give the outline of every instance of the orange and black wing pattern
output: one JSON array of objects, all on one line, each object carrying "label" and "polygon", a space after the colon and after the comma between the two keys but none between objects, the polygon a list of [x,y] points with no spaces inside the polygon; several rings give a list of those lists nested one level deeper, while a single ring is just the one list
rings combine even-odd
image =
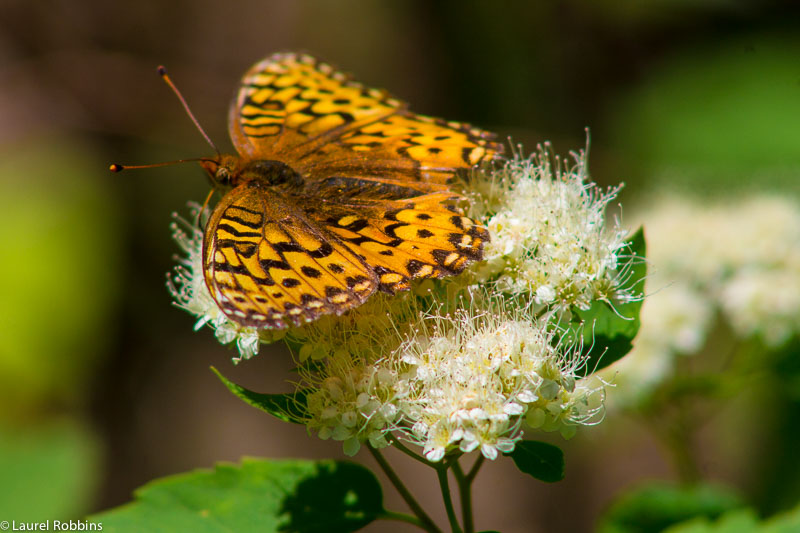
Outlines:
[{"label": "orange and black wing pattern", "polygon": [[314,224],[309,222],[294,206],[279,195],[266,193],[257,185],[245,184],[229,192],[215,209],[207,227],[203,253],[206,281],[217,303],[232,320],[246,326],[280,329],[290,324],[298,325],[329,313],[340,313],[362,303],[379,285],[373,270],[348,248],[334,242]]},{"label": "orange and black wing pattern", "polygon": [[457,208],[460,197],[448,187],[458,174],[496,157],[503,150],[491,134],[468,125],[412,114],[405,104],[381,90],[368,88],[306,54],[275,54],[254,66],[245,76],[230,111],[230,134],[242,161],[268,160],[286,163],[303,178],[300,183],[271,186],[252,180],[229,191],[215,208],[206,229],[204,248],[205,278],[212,295],[229,318],[244,326],[274,329],[303,324],[325,314],[339,314],[364,302],[376,289],[391,293],[409,288],[412,279],[439,278],[461,273],[469,262],[481,260],[488,232]]},{"label": "orange and black wing pattern", "polygon": [[459,170],[466,170],[502,152],[502,145],[494,141],[494,135],[466,124],[417,115],[407,110],[408,106],[385,91],[366,87],[323,62],[303,54],[286,53],[274,55],[257,64],[246,73],[230,111],[229,128],[234,144],[242,157],[253,159],[276,159],[286,163],[305,176],[324,177],[335,173],[447,183]]}]

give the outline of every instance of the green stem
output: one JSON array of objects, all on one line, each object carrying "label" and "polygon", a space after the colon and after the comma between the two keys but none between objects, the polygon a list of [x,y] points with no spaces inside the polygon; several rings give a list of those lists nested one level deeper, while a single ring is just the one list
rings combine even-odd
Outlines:
[{"label": "green stem", "polygon": [[481,467],[484,464],[485,458],[481,453],[478,457],[467,475],[467,479],[471,484],[477,475]]},{"label": "green stem", "polygon": [[398,521],[408,523],[416,526],[422,529],[426,529],[423,523],[417,517],[402,513],[385,510],[377,517],[378,519]]},{"label": "green stem", "polygon": [[471,489],[474,480],[485,459],[483,455],[479,455],[469,472],[465,475],[460,465],[457,460],[453,464],[453,471],[458,484],[462,511],[462,521],[465,533],[474,533],[474,524]]},{"label": "green stem", "polygon": [[441,464],[435,466],[446,510],[452,533],[464,533],[458,523],[454,509],[448,478],[448,471],[451,465],[451,463],[447,460]]},{"label": "green stem", "polygon": [[413,459],[427,466],[436,468],[434,467],[437,466],[418,454],[414,452],[405,446],[393,435],[389,434],[388,439],[393,446],[403,453],[407,455]]},{"label": "green stem", "polygon": [[453,467],[453,472],[458,485],[461,504],[462,518],[464,533],[474,533],[474,527],[472,507],[471,488],[470,483],[467,478],[458,462],[454,462]]},{"label": "green stem", "polygon": [[374,457],[376,461],[409,507],[419,520],[421,528],[431,533],[442,533],[442,532],[414,498],[380,452],[368,444],[366,447]]}]

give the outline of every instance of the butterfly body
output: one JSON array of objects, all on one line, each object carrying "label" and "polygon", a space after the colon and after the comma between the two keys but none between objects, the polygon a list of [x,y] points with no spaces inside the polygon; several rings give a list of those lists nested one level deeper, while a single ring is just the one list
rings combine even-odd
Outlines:
[{"label": "butterfly body", "polygon": [[276,54],[254,66],[245,76],[230,113],[230,132],[239,155],[221,155],[200,162],[223,195],[206,225],[203,249],[205,279],[212,296],[230,319],[244,326],[275,329],[305,323],[326,314],[340,314],[362,303],[377,290],[389,293],[408,289],[412,279],[454,275],[462,271],[469,262],[481,259],[488,232],[455,207],[460,197],[449,190],[451,183],[462,173],[502,151],[490,134],[463,124],[411,114],[405,105],[382,91],[366,88],[308,55]]},{"label": "butterfly body", "polygon": [[287,164],[276,160],[261,160],[245,161],[235,156],[227,154],[221,154],[219,160],[201,161],[202,165],[210,175],[213,183],[223,189],[236,186],[248,182],[254,182],[269,186],[287,184],[297,186],[302,185],[302,177]]}]

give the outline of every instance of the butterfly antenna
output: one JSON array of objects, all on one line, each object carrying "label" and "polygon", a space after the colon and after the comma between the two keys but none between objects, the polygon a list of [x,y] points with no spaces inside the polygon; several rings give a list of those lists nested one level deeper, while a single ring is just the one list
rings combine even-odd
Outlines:
[{"label": "butterfly antenna", "polygon": [[183,159],[165,162],[141,165],[124,165],[116,163],[110,165],[109,170],[116,173],[120,172],[124,170],[139,169],[153,168],[167,166],[180,163],[188,162],[209,161],[214,161],[205,157],[203,158],[197,158]]},{"label": "butterfly antenna", "polygon": [[168,75],[165,66],[158,66],[158,72],[164,81],[171,89],[177,97],[183,106],[187,114],[199,131],[203,136],[210,146],[214,149],[218,156],[222,154],[204,130],[190,109],[186,101],[181,93],[172,81]]}]

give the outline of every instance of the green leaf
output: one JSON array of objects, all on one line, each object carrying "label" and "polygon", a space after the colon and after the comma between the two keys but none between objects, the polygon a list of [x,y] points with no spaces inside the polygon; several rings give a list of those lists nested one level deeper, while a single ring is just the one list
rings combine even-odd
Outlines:
[{"label": "green leaf", "polygon": [[710,485],[697,485],[685,487],[678,487],[662,483],[653,483],[638,488],[626,493],[614,502],[600,521],[598,533],[642,533],[656,531],[662,531],[668,527],[695,518],[703,518],[714,519],[726,512],[743,507],[740,499],[728,489]]},{"label": "green leaf", "polygon": [[[596,301],[588,310],[574,310],[573,324],[569,327],[573,335],[582,333],[584,346],[582,355],[589,358],[582,370],[584,376],[606,367],[620,359],[632,349],[632,343],[640,328],[640,312],[643,298],[636,298],[635,301],[615,305],[613,309],[607,302]],[[620,264],[619,272],[628,272],[629,280],[625,285],[633,295],[643,295],[647,266],[645,261],[646,247],[643,228],[639,228],[630,241],[630,255]]]},{"label": "green leaf", "polygon": [[92,521],[102,523],[104,532],[157,531],[229,532],[234,531],[279,531],[303,533],[357,531],[384,513],[381,487],[374,475],[367,469],[354,463],[339,461],[276,461],[245,458],[240,465],[220,464],[213,470],[199,470],[156,480],[136,490],[134,502],[90,517]]},{"label": "green leaf", "polygon": [[755,512],[751,509],[738,509],[724,514],[717,520],[713,522],[706,517],[699,517],[667,528],[663,533],[755,533],[763,530],[758,523],[758,518]]},{"label": "green leaf", "polygon": [[739,509],[727,512],[716,521],[712,521],[705,517],[693,519],[668,528],[664,533],[795,533],[800,530],[800,505],[789,511],[773,516],[759,523],[757,512],[751,509]]},{"label": "green leaf", "polygon": [[519,470],[541,481],[550,483],[559,481],[564,478],[564,458],[562,450],[554,445],[539,441],[524,440],[517,443],[513,452],[507,453],[514,461]]},{"label": "green leaf", "polygon": [[210,368],[230,391],[246,403],[263,411],[283,421],[301,424],[305,418],[306,406],[306,396],[304,391],[298,391],[292,394],[264,394],[251,391],[232,382],[223,376],[214,366]]},{"label": "green leaf", "polygon": [[767,520],[764,525],[763,533],[788,533],[800,531],[800,506],[798,506],[788,512],[780,514]]}]

